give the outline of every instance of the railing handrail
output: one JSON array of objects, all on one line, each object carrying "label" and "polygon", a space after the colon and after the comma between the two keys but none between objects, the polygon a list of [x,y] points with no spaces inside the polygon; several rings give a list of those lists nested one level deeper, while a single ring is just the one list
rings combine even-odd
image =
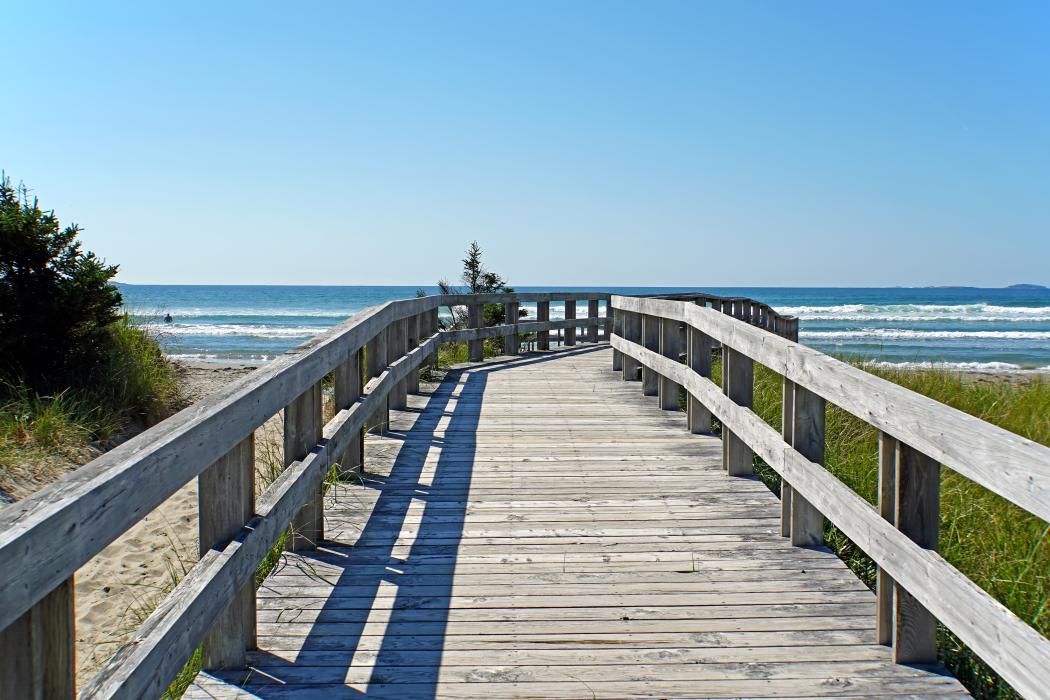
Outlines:
[{"label": "railing handrail", "polygon": [[802,386],[893,437],[917,449],[1045,521],[1050,521],[1050,448],[1030,440],[803,345],[778,338],[723,314],[697,305],[658,299],[612,295],[614,308],[685,322],[724,344],[738,350],[793,382]]},{"label": "railing handrail", "polygon": [[[1050,449],[806,347],[755,328],[746,323],[691,302],[613,295],[610,302],[616,316],[629,315],[686,325],[693,332],[721,343],[736,365],[746,361],[746,384],[751,384],[751,361],[759,362],[785,377],[785,424],[783,435],[731,395],[741,388],[723,382],[725,390],[710,379],[693,367],[692,349],[686,363],[642,344],[636,326],[625,338],[622,321],[617,317],[611,339],[612,348],[678,385],[720,421],[733,440],[763,459],[783,479],[786,536],[797,523],[820,530],[811,520],[796,521],[791,509],[800,507],[805,519],[809,509],[828,519],[879,566],[878,610],[881,640],[887,641],[883,625],[892,625],[894,654],[921,656],[920,664],[935,661],[936,619],[953,632],[1016,690],[1027,696],[1039,697],[1050,684],[1050,642],[936,553],[937,470],[925,471],[935,482],[923,482],[924,458],[942,463],[1044,520],[1050,520]],[[835,404],[897,440],[896,459],[909,455],[887,478],[880,455],[880,505],[879,512],[804,451],[813,449],[811,436],[819,441],[818,455],[823,455],[823,404],[806,398],[806,392]],[[882,488],[896,489],[896,498],[908,497],[923,514],[906,513],[909,518],[933,518],[933,543],[919,528],[905,533],[902,523],[885,514]],[[805,418],[817,427],[799,443],[798,426],[788,442],[788,390],[795,398],[792,410],[819,411]],[[897,626],[924,641],[910,650],[911,640],[898,638]]]},{"label": "railing handrail", "polygon": [[[555,301],[608,300],[608,292],[529,292],[525,293],[436,295],[391,301],[362,310],[326,332],[312,338],[259,369],[230,384],[104,454],[33,495],[0,510],[0,621],[2,630],[97,553],[279,411],[394,321],[442,307],[515,301]],[[550,321],[550,328],[589,325],[583,317],[574,321]],[[508,334],[516,324],[505,324],[499,329],[484,329],[490,335]],[[468,329],[449,339],[468,340],[477,336]],[[535,322],[521,321],[523,332],[538,327]]]}]

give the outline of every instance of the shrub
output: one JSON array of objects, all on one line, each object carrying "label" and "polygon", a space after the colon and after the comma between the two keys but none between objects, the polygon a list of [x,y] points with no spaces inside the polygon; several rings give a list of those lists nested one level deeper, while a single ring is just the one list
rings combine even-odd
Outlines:
[{"label": "shrub", "polygon": [[25,187],[13,188],[6,176],[0,176],[0,376],[21,383],[38,392],[56,392],[79,383],[87,373],[93,373],[106,359],[111,338],[110,326],[118,319],[122,297],[111,281],[117,272],[117,266],[108,265],[91,252],[84,252],[77,238],[80,230],[75,223],[62,229],[54,212],[42,210],[36,197],[31,200]]}]

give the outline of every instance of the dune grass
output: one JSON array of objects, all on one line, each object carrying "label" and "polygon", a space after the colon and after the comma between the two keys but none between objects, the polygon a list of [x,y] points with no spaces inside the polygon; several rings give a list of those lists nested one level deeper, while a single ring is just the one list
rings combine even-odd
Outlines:
[{"label": "dune grass", "polygon": [[[945,467],[941,479],[941,517],[939,550],[945,559],[1043,635],[1050,636],[1050,536],[1047,523]],[[900,385],[1044,445],[1050,445],[1050,381],[1037,375],[1021,381],[993,380],[939,370],[903,370],[881,369],[859,363],[864,369]],[[828,403],[826,418],[826,468],[874,506],[877,501],[877,430],[839,408]],[[950,632],[941,629],[939,657],[977,699],[997,699],[1020,697]],[[755,363],[754,411],[773,427],[780,428],[782,380],[778,373]],[[876,570],[874,563],[829,523],[825,533],[826,541],[868,586],[874,589]],[[772,469],[756,458],[756,474],[778,495],[781,479]],[[716,361],[713,374],[717,384],[721,381],[720,363]]]},{"label": "dune grass", "polygon": [[109,327],[109,349],[102,363],[85,374],[76,385],[50,395],[39,395],[17,381],[0,382],[0,497],[8,501],[21,499],[95,457],[111,445],[111,441],[123,432],[147,426],[165,417],[178,408],[181,400],[173,367],[164,357],[155,338],[123,316]]}]

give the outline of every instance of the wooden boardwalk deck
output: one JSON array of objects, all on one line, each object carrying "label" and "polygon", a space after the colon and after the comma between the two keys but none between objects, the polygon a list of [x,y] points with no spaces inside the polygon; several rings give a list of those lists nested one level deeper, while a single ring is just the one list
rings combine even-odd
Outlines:
[{"label": "wooden boardwalk deck", "polygon": [[779,533],[779,502],[758,480],[725,476],[718,439],[687,434],[684,414],[665,411],[612,370],[609,346],[587,347],[494,362],[452,372],[441,385],[410,399],[410,410],[392,413],[391,432],[366,442],[366,486],[337,486],[330,491],[326,511],[326,543],[315,552],[292,555],[258,592],[258,650],[249,654],[250,671],[199,675],[187,698],[388,698],[827,697],[923,697],[965,694],[957,681],[942,672],[891,664],[889,648],[875,644],[875,596],[825,549],[793,548]]}]

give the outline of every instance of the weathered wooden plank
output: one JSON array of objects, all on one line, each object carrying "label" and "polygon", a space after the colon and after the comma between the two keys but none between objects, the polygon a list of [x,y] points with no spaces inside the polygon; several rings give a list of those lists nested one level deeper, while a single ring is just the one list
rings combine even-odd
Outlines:
[{"label": "weathered wooden plank", "polygon": [[0,633],[0,699],[65,700],[75,697],[76,683],[75,675],[74,586],[71,578],[45,596]]},{"label": "weathered wooden plank", "polygon": [[[641,315],[641,344],[650,351],[659,352],[661,318],[656,316]],[[642,363],[641,368],[642,394],[645,396],[658,396],[660,375],[648,365]]]},{"label": "weathered wooden plank", "polygon": [[[198,477],[198,502],[199,556],[203,557],[210,549],[223,550],[255,514],[255,442],[252,434]],[[246,663],[246,651],[255,648],[256,628],[255,587],[253,581],[249,581],[235,593],[225,610],[215,622],[204,641],[202,652],[202,667],[210,670],[244,668]]]},{"label": "weathered wooden plank", "polygon": [[[284,414],[284,464],[285,468],[303,459],[320,441],[324,424],[322,406],[322,387],[320,381],[311,387],[287,407]],[[312,496],[306,500],[300,511],[292,521],[285,547],[290,551],[298,551],[315,548],[324,537],[323,488],[319,483]]]},{"label": "weathered wooden plank", "polygon": [[[710,337],[694,328],[687,326],[687,364],[691,370],[704,377],[711,377],[712,355],[712,347]],[[712,430],[712,417],[710,411],[695,397],[687,393],[687,421],[690,432],[696,434],[709,434]]]},{"label": "weathered wooden plank", "polygon": [[752,412],[735,406],[724,397],[718,387],[708,380],[697,376],[683,366],[673,366],[660,355],[613,337],[613,344],[626,354],[632,354],[640,361],[673,373],[686,390],[695,393],[715,414],[748,442],[759,456],[792,485],[794,490],[833,522],[849,538],[886,570],[900,588],[906,590],[937,619],[956,634],[1017,690],[1038,695],[1039,689],[1050,683],[1050,642],[1026,624],[935,553],[919,546],[879,516],[869,504],[825,470],[786,446],[779,434]]},{"label": "weathered wooden plank", "polygon": [[302,460],[289,465],[257,502],[258,513],[222,551],[209,550],[200,561],[81,692],[83,698],[124,698],[159,697],[196,648],[234,593],[253,577],[257,565],[305,502],[319,489],[331,463],[331,455],[342,453],[374,411],[373,403],[384,402],[394,385],[420,364],[436,347],[439,338],[434,337],[385,370],[375,383],[369,396],[337,414],[324,428],[324,439]]},{"label": "weathered wooden plank", "polygon": [[[797,384],[793,384],[792,429],[792,445],[795,450],[811,462],[823,465],[825,448],[825,423],[826,407],[823,399]],[[792,545],[801,546],[818,546],[823,544],[824,516],[803,496],[793,491],[790,505],[791,511],[790,537]]]},{"label": "weathered wooden plank", "polygon": [[[881,517],[892,524],[896,524],[895,514],[897,481],[896,477],[897,443],[895,439],[880,431],[878,447],[879,451],[878,477],[878,507]],[[880,565],[877,570],[876,592],[877,598],[877,636],[880,644],[888,645],[892,644],[893,617],[894,613],[893,602],[893,591],[894,585],[891,578]]]},{"label": "weathered wooden plank", "polygon": [[[683,350],[681,343],[680,323],[676,321],[661,320],[659,328],[659,351],[666,357],[678,363]],[[680,386],[662,375],[659,379],[658,391],[660,407],[665,410],[679,411],[679,396]]]},{"label": "weathered wooden plank", "polygon": [[[750,408],[753,404],[754,376],[752,359],[727,346],[723,346],[723,389],[727,397],[739,406]],[[734,434],[730,427],[723,425],[722,437],[723,447],[723,467],[730,476],[747,476],[753,474],[753,452],[743,440]]]},{"label": "weathered wooden plank", "polygon": [[[935,552],[938,546],[939,518],[940,464],[905,444],[898,442],[896,452],[896,477],[893,515],[897,528],[919,546]],[[937,658],[937,619],[901,585],[895,585],[893,601],[893,656],[898,663],[935,663]]]},{"label": "weathered wooden plank", "polygon": [[587,340],[591,343],[597,343],[599,336],[599,299],[588,299],[588,318],[591,322],[587,327]]},{"label": "weathered wooden plank", "polygon": [[[363,389],[363,372],[364,348],[349,354],[347,359],[336,368],[334,378],[334,399],[336,411],[346,409],[361,398]],[[337,457],[340,468],[340,479],[362,474],[364,454],[364,431],[360,431],[358,439],[351,440],[346,451]]]},{"label": "weathered wooden plank", "polygon": [[577,315],[577,308],[575,300],[566,300],[564,306],[564,320],[572,322],[573,325],[565,326],[564,345],[570,347],[576,345],[576,332],[577,326],[575,322]]}]

